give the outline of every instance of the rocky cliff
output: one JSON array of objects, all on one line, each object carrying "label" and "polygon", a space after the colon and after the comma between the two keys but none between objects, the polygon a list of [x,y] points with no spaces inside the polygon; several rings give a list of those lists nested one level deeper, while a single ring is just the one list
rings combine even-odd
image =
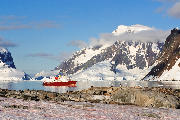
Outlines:
[{"label": "rocky cliff", "polygon": [[175,28],[176,29],[171,30],[171,33],[167,38],[163,47],[163,49],[157,60],[155,64],[157,64],[156,66],[152,68],[152,70],[148,73],[144,79],[145,80],[153,80],[151,79],[160,80],[180,80],[180,30]]}]

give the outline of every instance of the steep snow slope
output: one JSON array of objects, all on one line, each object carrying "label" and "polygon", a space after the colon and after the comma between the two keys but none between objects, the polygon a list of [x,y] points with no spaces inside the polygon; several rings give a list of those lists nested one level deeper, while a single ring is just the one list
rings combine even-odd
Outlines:
[{"label": "steep snow slope", "polygon": [[162,80],[180,80],[180,59],[178,59],[173,67],[169,70],[165,70],[162,75],[157,79]]},{"label": "steep snow slope", "polygon": [[85,63],[88,63],[90,59],[91,59],[95,56],[103,52],[104,51],[104,47],[98,46],[91,48],[85,48],[79,51],[78,51],[74,54],[73,55],[71,58],[65,61],[61,64],[59,65],[61,66],[56,67],[55,70],[62,70],[68,74],[72,74],[79,71],[80,70],[86,66],[83,66],[87,64]]},{"label": "steep snow slope", "polygon": [[170,32],[172,33],[167,37],[164,47],[163,45],[163,49],[160,55],[156,61],[156,64],[152,69],[146,76],[144,79],[145,80],[180,80],[180,30],[178,29],[174,29]]},{"label": "steep snow slope", "polygon": [[6,49],[2,47],[0,47],[0,81],[4,80],[2,81],[21,80],[25,80],[30,79],[30,76],[29,76],[25,73],[21,71],[17,70],[14,64],[13,59],[10,52]]},{"label": "steep snow slope", "polygon": [[86,69],[86,70],[81,71],[74,74],[70,75],[73,80],[81,81],[86,80],[91,80],[95,81],[100,80],[132,80],[140,80],[150,71],[151,67],[146,69],[141,69],[137,68],[131,69],[126,69],[128,68],[124,65],[121,65],[117,66],[116,73],[115,73],[110,69],[112,69],[112,65],[110,61],[107,60],[96,64],[91,67]]}]

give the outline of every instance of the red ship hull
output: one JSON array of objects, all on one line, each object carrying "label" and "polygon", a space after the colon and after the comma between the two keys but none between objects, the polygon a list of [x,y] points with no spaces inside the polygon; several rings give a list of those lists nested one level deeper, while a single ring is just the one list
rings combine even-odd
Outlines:
[{"label": "red ship hull", "polygon": [[43,85],[46,86],[65,86],[72,87],[76,87],[76,82],[78,81],[69,81],[67,82],[43,82]]}]

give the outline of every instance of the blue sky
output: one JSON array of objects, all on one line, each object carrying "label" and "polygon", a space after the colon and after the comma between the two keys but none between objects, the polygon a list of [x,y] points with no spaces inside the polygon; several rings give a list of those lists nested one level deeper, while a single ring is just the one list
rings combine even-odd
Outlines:
[{"label": "blue sky", "polygon": [[104,33],[111,33],[117,26],[122,24],[125,25],[140,24],[164,30],[168,30],[180,25],[179,21],[180,15],[180,1],[178,0],[107,0],[0,0],[0,46],[4,46],[8,48],[12,54],[17,69],[22,70],[30,74],[38,72],[42,70],[50,70],[60,64],[60,62],[74,51],[80,49],[76,46],[71,45],[72,41],[76,41],[80,40],[86,42],[93,37],[98,38],[99,34]]}]

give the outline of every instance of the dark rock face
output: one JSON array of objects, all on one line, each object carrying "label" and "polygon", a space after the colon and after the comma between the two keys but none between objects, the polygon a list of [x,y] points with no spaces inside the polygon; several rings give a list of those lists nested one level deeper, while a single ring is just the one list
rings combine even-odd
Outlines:
[{"label": "dark rock face", "polygon": [[24,77],[21,79],[26,80],[31,80],[32,79],[31,76],[25,73],[24,72]]},{"label": "dark rock face", "polygon": [[[157,48],[160,52],[163,44],[163,43],[153,43],[151,42],[147,43],[135,42],[135,44],[134,46],[132,42],[125,42],[123,45],[119,46],[115,56],[113,57],[112,61],[115,61],[114,69],[117,65],[122,64],[120,65],[125,64],[127,68],[128,69],[132,69],[136,67],[140,69],[145,69],[143,68],[148,67],[152,65],[156,59],[159,53],[158,52],[154,52],[152,46],[154,45],[152,44],[156,44],[157,46]],[[130,43],[131,45],[130,44],[131,48],[133,46],[134,48],[138,48],[136,53],[134,54],[136,55],[131,55],[130,52],[133,52],[127,48],[127,47]],[[133,62],[134,60],[134,64]]]},{"label": "dark rock face", "polygon": [[[163,45],[164,44],[159,42],[155,43],[149,42],[145,43],[139,42],[128,42],[116,41],[113,45],[102,50],[101,51],[100,53],[93,56],[86,62],[82,64],[76,64],[75,65],[74,60],[78,59],[79,56],[86,55],[87,48],[75,53],[72,58],[69,59],[65,61],[57,67],[56,66],[55,70],[62,70],[68,74],[73,74],[80,70],[84,70],[91,67],[96,64],[104,61],[109,60],[112,62],[112,66],[111,70],[115,72],[117,71],[116,68],[116,66],[121,65],[126,65],[127,69],[132,69],[136,67],[140,68],[138,69],[143,69],[152,65],[153,64],[162,48]],[[98,46],[96,47],[91,49],[95,51],[100,49],[101,47],[102,46]],[[153,46],[156,46],[157,51],[154,50]],[[134,51],[135,49],[136,53],[134,55]]]},{"label": "dark rock face", "polygon": [[[8,51],[4,51],[6,52],[0,52],[0,62],[4,63],[6,67],[7,66],[9,68],[16,68],[14,64],[13,59],[10,52]],[[4,48],[3,47],[3,49],[4,49]]]},{"label": "dark rock face", "polygon": [[144,79],[145,79],[150,76],[156,77],[160,77],[165,70],[170,70],[175,64],[178,59],[180,59],[180,30],[176,29],[172,29],[174,30],[171,30],[171,34],[168,36],[163,47],[162,51],[159,56],[157,60],[158,64],[154,67],[152,69],[146,76]]}]

